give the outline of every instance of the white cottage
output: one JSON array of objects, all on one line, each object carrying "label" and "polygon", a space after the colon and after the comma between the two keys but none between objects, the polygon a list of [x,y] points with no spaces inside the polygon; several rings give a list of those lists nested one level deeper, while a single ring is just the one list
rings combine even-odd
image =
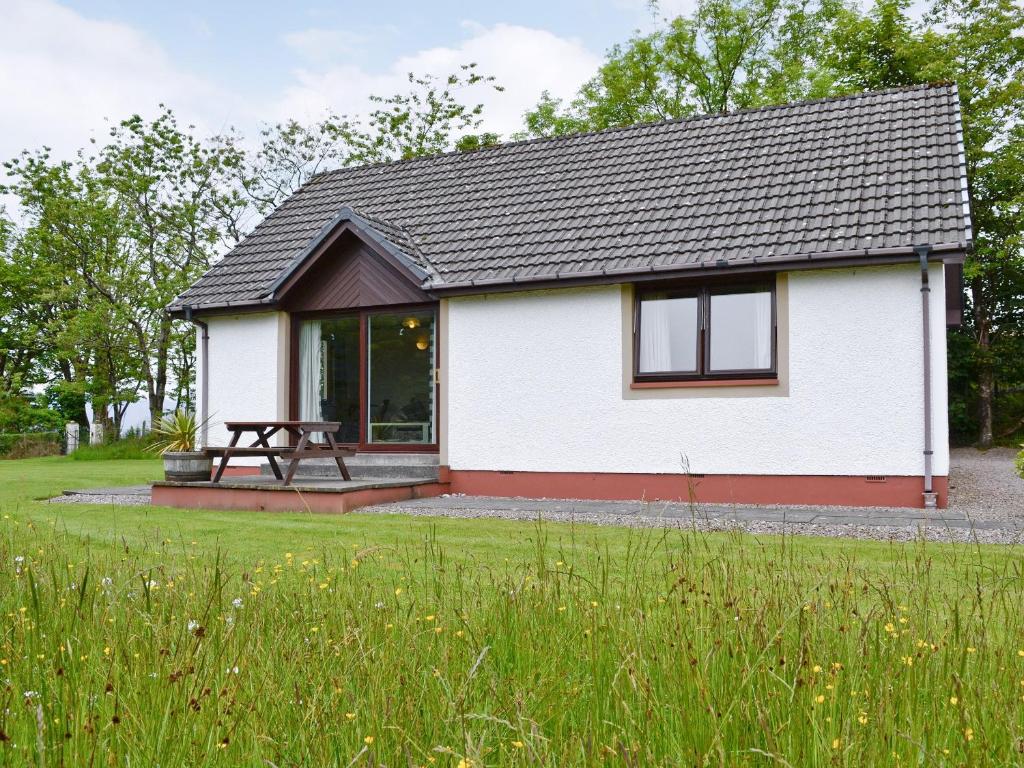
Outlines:
[{"label": "white cottage", "polygon": [[171,307],[199,325],[199,410],[212,421],[208,444],[223,444],[225,420],[323,419],[342,423],[335,438],[370,463],[422,460],[436,466],[440,491],[483,495],[625,499],[696,499],[703,502],[945,506],[948,465],[945,327],[960,317],[960,268],[972,237],[956,86],[935,85],[637,126],[324,173],[296,192]]}]

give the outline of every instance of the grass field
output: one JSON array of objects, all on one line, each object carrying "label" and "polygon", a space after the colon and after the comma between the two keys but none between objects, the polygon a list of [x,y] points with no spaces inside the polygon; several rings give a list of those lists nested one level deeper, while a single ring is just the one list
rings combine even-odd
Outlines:
[{"label": "grass field", "polygon": [[136,482],[157,476],[157,462],[0,461],[0,765],[264,766],[733,765],[1016,765],[1024,761],[1024,561],[1016,548],[878,543],[535,524],[362,515],[340,517],[43,504],[33,500],[70,487]]}]

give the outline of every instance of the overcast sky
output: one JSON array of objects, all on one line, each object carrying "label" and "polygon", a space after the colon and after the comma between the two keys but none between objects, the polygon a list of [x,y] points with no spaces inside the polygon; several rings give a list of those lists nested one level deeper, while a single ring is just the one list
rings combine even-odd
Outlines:
[{"label": "overcast sky", "polygon": [[[445,74],[463,63],[477,61],[480,72],[495,75],[506,92],[478,92],[486,107],[484,128],[506,136],[521,127],[522,115],[546,88],[558,96],[570,96],[595,70],[605,50],[640,27],[650,28],[652,18],[646,0],[524,0],[496,3],[460,3],[449,0],[412,0],[389,3],[259,0],[0,0],[0,158],[7,159],[24,149],[50,145],[59,156],[68,156],[94,136],[104,135],[104,118],[117,120],[136,112],[151,116],[162,101],[206,133],[234,126],[251,136],[259,124],[288,118],[309,119],[329,108],[345,115],[365,112],[369,93],[388,95],[403,89],[406,72]],[[662,0],[663,13],[685,10],[690,0]]]}]

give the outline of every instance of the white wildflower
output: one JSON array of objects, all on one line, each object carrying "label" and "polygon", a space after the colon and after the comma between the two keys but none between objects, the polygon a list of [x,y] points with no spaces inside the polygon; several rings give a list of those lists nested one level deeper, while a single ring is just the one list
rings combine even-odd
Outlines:
[{"label": "white wildflower", "polygon": [[187,628],[190,633],[196,630],[199,626],[198,622],[190,619],[187,624]]},{"label": "white wildflower", "polygon": [[236,609],[241,609],[244,604],[242,598],[235,598],[232,602],[232,606]]},{"label": "white wildflower", "polygon": [[113,583],[112,578],[108,577],[103,577],[101,580],[101,585],[105,588],[110,588]]},{"label": "white wildflower", "polygon": [[378,609],[384,609],[385,607],[385,603],[381,601],[377,601],[379,602],[376,602],[374,607]]},{"label": "white wildflower", "polygon": [[23,693],[24,698],[29,701],[39,696],[39,694],[37,691],[27,690]]}]

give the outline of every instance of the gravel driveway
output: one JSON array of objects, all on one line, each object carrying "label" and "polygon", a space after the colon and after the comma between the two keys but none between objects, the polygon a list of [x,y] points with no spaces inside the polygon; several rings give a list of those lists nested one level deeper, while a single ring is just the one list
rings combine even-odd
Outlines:
[{"label": "gravel driveway", "polygon": [[[741,529],[754,533],[789,533],[881,539],[909,540],[922,535],[934,540],[998,543],[1024,542],[1024,481],[1014,473],[1014,449],[999,448],[984,452],[962,447],[951,452],[949,509],[938,510],[874,507],[753,506],[640,502],[443,496],[365,508],[365,513],[529,520],[543,519],[555,521],[648,527],[696,527],[703,530]],[[72,491],[50,501],[56,503],[149,504],[149,486]]]},{"label": "gravel driveway", "polygon": [[959,448],[951,450],[950,483],[950,509],[962,512],[973,520],[1006,521],[1024,522],[1024,480],[1014,473],[1014,461],[1017,451],[1007,448],[995,448],[984,452],[971,448]]},{"label": "gravel driveway", "polygon": [[760,506],[569,500],[444,496],[366,508],[361,512],[474,518],[481,517],[526,520],[544,520],[644,527],[695,527],[702,530],[742,529],[752,533],[789,533],[908,541],[921,536],[940,541],[978,541],[984,543],[1024,543],[1024,481],[1014,473],[1013,462],[1016,452],[1003,448],[982,452],[968,447],[951,451],[949,509],[941,510],[871,507]]}]

